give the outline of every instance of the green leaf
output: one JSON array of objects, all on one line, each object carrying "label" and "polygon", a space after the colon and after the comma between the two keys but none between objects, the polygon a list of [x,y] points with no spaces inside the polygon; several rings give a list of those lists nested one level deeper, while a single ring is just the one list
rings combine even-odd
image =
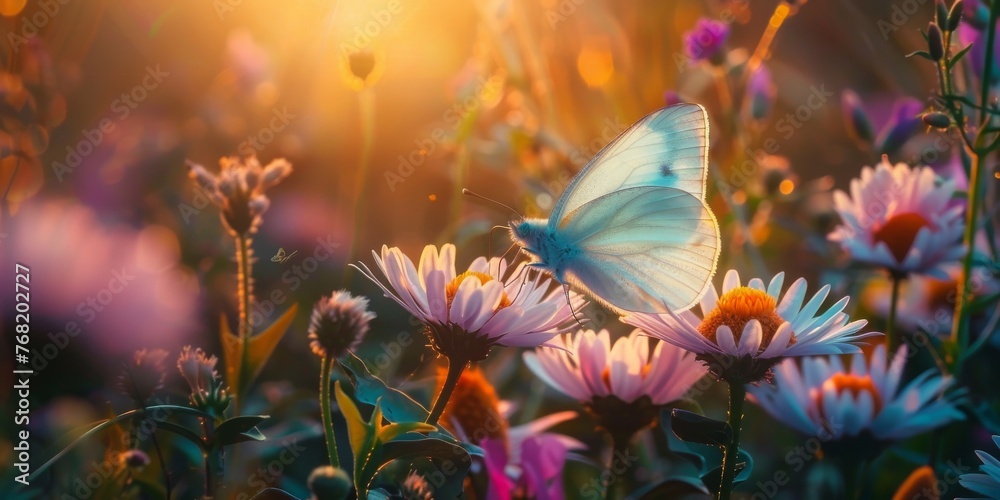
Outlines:
[{"label": "green leaf", "polygon": [[267,416],[254,415],[256,416],[238,416],[225,420],[216,427],[213,445],[224,446],[252,440],[255,441],[261,441],[265,439],[256,426],[270,417]]},{"label": "green leaf", "polygon": [[726,422],[715,420],[686,410],[674,409],[671,414],[673,432],[681,439],[689,442],[719,446],[726,446],[732,439],[733,432],[731,426]]},{"label": "green leaf", "polygon": [[921,50],[917,50],[906,55],[905,57],[909,58],[914,56],[918,56],[926,59],[933,62],[935,61],[929,52]]},{"label": "green leaf", "polygon": [[[660,413],[660,418],[659,422],[667,441],[667,449],[664,454],[663,458],[671,462],[671,467],[675,467],[680,472],[698,477],[706,471],[706,458],[692,449],[692,445],[680,439],[672,429],[671,409],[663,409]],[[701,446],[707,450],[715,452],[719,449],[715,447]]]},{"label": "green leaf", "polygon": [[428,433],[436,431],[438,427],[421,422],[406,422],[404,423],[395,423],[379,428],[376,436],[379,441],[383,443],[388,443],[400,435],[410,432]]},{"label": "green leaf", "polygon": [[1000,301],[1000,292],[998,292],[993,294],[979,297],[970,302],[966,307],[966,310],[968,314],[979,312],[991,307],[996,307],[998,299]]},{"label": "green leaf", "polygon": [[947,67],[950,71],[960,60],[972,47],[972,42],[955,54],[947,63]]},{"label": "green leaf", "polygon": [[392,422],[425,422],[429,413],[422,405],[401,391],[390,387],[382,380],[370,372],[364,362],[354,354],[350,352],[338,360],[341,367],[348,371],[352,378],[355,385],[355,395],[359,401],[374,406],[376,402],[381,401],[380,405],[387,419]]},{"label": "green leaf", "polygon": [[354,403],[343,391],[339,380],[335,384],[335,395],[339,408],[347,423],[349,441],[354,455],[356,458],[361,455],[366,444],[374,438],[374,430],[362,417],[357,407]]},{"label": "green leaf", "polygon": [[200,435],[185,427],[171,422],[157,419],[152,419],[155,423],[156,428],[173,433],[185,438],[189,441],[197,445],[203,451],[207,449],[207,446]]},{"label": "green leaf", "polygon": [[442,464],[451,464],[436,469],[445,473],[447,482],[441,485],[435,485],[436,498],[457,498],[462,490],[462,485],[472,463],[471,457],[465,449],[459,445],[435,438],[420,438],[418,439],[397,440],[382,444],[373,456],[372,463],[377,465],[369,481],[386,465],[395,460],[412,460],[424,457],[443,461]]},{"label": "green leaf", "polygon": [[[247,369],[248,377],[246,383],[248,387],[261,371],[277,345],[283,337],[295,316],[298,305],[294,304],[273,323],[263,331],[249,338],[247,359],[248,365]],[[247,387],[240,387],[239,376],[242,361],[241,352],[243,341],[230,330],[227,318],[223,314],[220,321],[220,335],[225,368],[226,382],[236,395],[244,394]]]}]

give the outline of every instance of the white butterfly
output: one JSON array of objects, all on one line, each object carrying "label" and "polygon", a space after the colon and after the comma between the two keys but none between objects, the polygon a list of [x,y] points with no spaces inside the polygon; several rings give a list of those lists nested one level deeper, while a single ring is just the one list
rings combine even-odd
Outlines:
[{"label": "white butterfly", "polygon": [[587,292],[614,310],[652,313],[685,310],[693,306],[710,286],[720,252],[719,226],[704,200],[708,160],[709,126],[704,108],[695,104],[680,104],[657,110],[638,121],[599,152],[568,185],[548,219],[520,219],[509,224],[512,237],[532,258],[531,266],[549,271],[564,286],[570,285]]}]

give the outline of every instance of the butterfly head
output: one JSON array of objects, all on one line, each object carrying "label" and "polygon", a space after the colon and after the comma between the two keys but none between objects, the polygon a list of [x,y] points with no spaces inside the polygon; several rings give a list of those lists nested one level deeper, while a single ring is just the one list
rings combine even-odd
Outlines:
[{"label": "butterfly head", "polygon": [[509,223],[512,239],[523,247],[527,251],[535,256],[539,255],[542,245],[542,241],[547,229],[547,221],[542,219],[532,219],[526,218],[513,221]]}]

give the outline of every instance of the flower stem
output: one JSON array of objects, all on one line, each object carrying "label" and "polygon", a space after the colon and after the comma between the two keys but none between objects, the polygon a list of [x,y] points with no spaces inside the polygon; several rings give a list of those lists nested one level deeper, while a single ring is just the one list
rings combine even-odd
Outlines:
[{"label": "flower stem", "polygon": [[612,432],[610,434],[612,441],[612,452],[608,462],[606,470],[615,475],[615,479],[612,485],[608,486],[605,492],[605,499],[610,500],[618,498],[626,498],[628,489],[626,473],[627,469],[619,473],[616,466],[616,461],[619,456],[628,457],[628,446],[634,433],[625,432]]},{"label": "flower stem", "polygon": [[238,375],[238,390],[236,395],[235,412],[239,416],[243,398],[247,390],[248,378],[248,344],[251,333],[251,327],[249,317],[250,304],[252,300],[252,283],[250,257],[250,237],[244,233],[236,237],[237,249],[239,314],[238,331],[240,351],[240,357]]},{"label": "flower stem", "polygon": [[[354,262],[357,258],[358,246],[367,213],[363,211],[366,198],[367,185],[375,134],[375,98],[374,89],[366,87],[357,94],[358,98],[362,136],[362,147],[359,165],[356,175],[354,190],[353,213],[353,235],[349,244],[348,257],[348,262]],[[343,278],[343,287],[348,289],[352,277],[353,267],[346,266]]]},{"label": "flower stem", "polygon": [[896,324],[897,310],[899,300],[900,286],[902,281],[902,277],[895,273],[891,273],[892,287],[891,301],[887,320],[886,331],[887,346],[890,357],[901,344],[899,335],[895,328]]},{"label": "flower stem", "polygon": [[448,402],[468,362],[467,360],[449,359],[449,366],[444,384],[434,403],[431,411],[425,423],[436,425]]},{"label": "flower stem", "polygon": [[330,382],[332,369],[337,360],[328,355],[323,357],[321,364],[320,375],[320,400],[322,419],[326,443],[331,466],[336,467],[340,466],[331,412]]},{"label": "flower stem", "polygon": [[742,382],[729,381],[730,395],[730,401],[728,422],[732,428],[732,439],[727,445],[724,450],[722,467],[723,471],[718,500],[729,500],[733,489],[733,482],[736,475],[735,471],[738,458],[741,425],[743,416],[743,407],[745,402],[746,390]]}]

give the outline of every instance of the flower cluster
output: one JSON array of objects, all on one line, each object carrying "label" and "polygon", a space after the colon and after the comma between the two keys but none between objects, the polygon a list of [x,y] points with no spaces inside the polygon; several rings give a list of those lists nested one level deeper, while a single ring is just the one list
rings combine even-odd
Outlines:
[{"label": "flower cluster", "polygon": [[220,160],[221,172],[216,175],[211,174],[204,166],[188,161],[191,177],[204,192],[208,199],[220,209],[223,223],[232,236],[254,234],[261,223],[261,215],[270,207],[270,201],[266,194],[269,189],[277,185],[291,173],[292,165],[283,159],[277,159],[262,167],[255,156],[244,159],[237,157],[225,157]]}]

